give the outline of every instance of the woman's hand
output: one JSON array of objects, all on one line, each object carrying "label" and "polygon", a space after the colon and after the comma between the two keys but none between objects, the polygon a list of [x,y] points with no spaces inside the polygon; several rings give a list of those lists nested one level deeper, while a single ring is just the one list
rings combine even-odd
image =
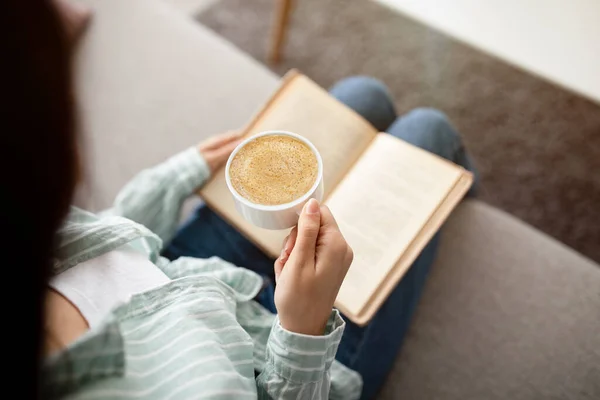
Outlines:
[{"label": "woman's hand", "polygon": [[213,173],[226,164],[227,160],[234,149],[242,140],[239,131],[229,131],[224,133],[214,136],[202,142],[197,146],[198,150],[204,158],[208,165],[211,173]]},{"label": "woman's hand", "polygon": [[298,226],[294,228],[284,243],[281,255],[275,262],[275,272],[277,284],[275,292],[275,304],[278,311],[281,326],[287,330],[298,333],[310,335],[322,335],[344,278],[353,259],[353,253],[342,235],[336,222],[327,206],[320,207],[316,200],[311,199],[305,206],[300,216]]}]

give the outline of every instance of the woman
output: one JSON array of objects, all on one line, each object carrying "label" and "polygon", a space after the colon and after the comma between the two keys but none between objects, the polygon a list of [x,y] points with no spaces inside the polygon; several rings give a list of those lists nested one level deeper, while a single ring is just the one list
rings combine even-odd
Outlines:
[{"label": "woman", "polygon": [[[345,322],[332,305],[353,255],[328,209],[311,200],[303,210],[298,226],[288,238],[275,264],[208,210],[200,207],[190,222],[175,234],[177,217],[183,200],[205,182],[211,172],[223,164],[239,139],[234,135],[223,135],[188,150],[137,176],[118,196],[113,209],[99,216],[69,207],[84,161],[78,159],[67,45],[54,8],[44,1],[6,0],[0,18],[0,26],[7,30],[0,40],[8,71],[3,77],[4,169],[7,173],[3,187],[5,229],[12,234],[4,241],[4,262],[15,269],[10,278],[17,281],[28,319],[16,329],[7,330],[9,343],[21,351],[13,369],[16,377],[28,377],[30,384],[23,386],[22,397],[115,398],[128,397],[158,398],[371,398],[380,386],[398,350],[434,255],[437,237],[427,247],[372,322],[364,329]],[[377,127],[469,167],[458,136],[441,114],[424,109],[396,119],[387,91],[377,82],[366,78],[352,78],[334,87],[331,93],[363,115]],[[22,321],[22,306],[7,308],[7,321]],[[275,287],[252,270],[275,279]],[[231,260],[251,269],[239,268],[222,260]],[[41,367],[41,381],[34,379]],[[277,309],[277,317],[266,309]],[[35,333],[34,339],[23,332]]]}]

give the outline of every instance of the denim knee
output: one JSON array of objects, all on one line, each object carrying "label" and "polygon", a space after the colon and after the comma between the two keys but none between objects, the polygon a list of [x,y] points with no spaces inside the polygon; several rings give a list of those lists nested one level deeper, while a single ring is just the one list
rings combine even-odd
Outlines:
[{"label": "denim knee", "polygon": [[458,136],[449,119],[445,113],[437,109],[428,107],[420,107],[412,110],[402,117],[410,120],[413,125],[428,127],[430,131],[435,131],[454,136]]},{"label": "denim knee", "polygon": [[475,195],[478,184],[478,174],[474,164],[465,149],[461,138],[458,132],[444,113],[438,110],[431,108],[418,108],[408,113],[397,120],[390,128],[389,132],[394,135],[410,143],[462,166],[466,169],[474,173],[475,181],[469,193],[471,195]]},{"label": "denim knee", "polygon": [[341,89],[360,92],[365,95],[373,96],[375,98],[379,98],[384,101],[391,101],[391,96],[388,89],[383,82],[373,77],[357,75],[341,79],[332,86],[331,91],[336,92]]},{"label": "denim knee", "polygon": [[378,130],[383,131],[387,129],[396,118],[396,113],[392,97],[388,89],[382,82],[375,78],[366,76],[353,76],[341,80],[335,84],[330,90],[330,94],[346,105],[351,108],[372,124]]},{"label": "denim knee", "polygon": [[455,162],[455,155],[462,145],[460,137],[445,114],[433,108],[417,108],[398,118],[387,132],[416,146],[450,160]]}]

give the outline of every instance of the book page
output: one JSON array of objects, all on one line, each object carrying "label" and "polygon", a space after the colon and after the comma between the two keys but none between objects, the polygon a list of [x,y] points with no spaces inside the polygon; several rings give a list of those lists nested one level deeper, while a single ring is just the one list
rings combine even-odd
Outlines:
[{"label": "book page", "polygon": [[[281,130],[292,131],[305,137],[313,143],[321,155],[323,163],[325,199],[378,134],[376,130],[360,116],[333,98],[323,89],[306,77],[293,71],[283,79],[282,85],[263,109],[258,113],[245,130],[245,135],[249,136],[268,130]],[[211,208],[229,222],[270,256],[276,257],[281,250],[281,244],[288,231],[271,231],[258,228],[246,222],[236,210],[232,196],[226,185],[223,168],[215,173],[213,178],[199,193]]]},{"label": "book page", "polygon": [[434,212],[447,196],[464,173],[462,168],[387,134],[380,133],[327,201],[340,226],[345,238],[353,249],[355,257],[337,298],[336,305],[344,312],[351,314],[360,314],[361,310],[378,289],[402,254],[419,234]]},{"label": "book page", "polygon": [[326,91],[304,76],[298,75],[289,85],[286,89],[277,99],[262,115],[246,134],[251,135],[270,130],[286,130],[302,135],[313,143],[321,155],[324,166],[324,176],[325,198],[349,170],[376,135],[377,131],[359,115],[329,95]]}]

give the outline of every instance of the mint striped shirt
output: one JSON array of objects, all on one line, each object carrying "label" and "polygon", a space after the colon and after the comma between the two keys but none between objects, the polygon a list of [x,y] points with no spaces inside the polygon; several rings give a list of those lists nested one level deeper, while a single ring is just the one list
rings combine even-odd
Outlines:
[{"label": "mint striped shirt", "polygon": [[360,375],[338,363],[334,358],[344,327],[344,322],[337,311],[333,309],[324,336],[310,336],[293,333],[282,328],[277,317],[252,300],[262,287],[262,278],[254,272],[234,266],[216,257],[208,259],[181,258],[172,262],[160,256],[162,245],[170,240],[176,228],[182,202],[209,178],[209,169],[196,149],[192,148],[171,158],[159,166],[141,172],[119,194],[112,209],[99,215],[73,208],[60,233],[61,241],[53,273],[58,274],[77,264],[113,250],[126,246],[144,254],[171,279],[170,283],[146,292],[134,295],[129,302],[116,307],[99,327],[88,332],[61,352],[46,358],[43,373],[43,388],[45,396],[78,399],[129,399],[133,398],[172,399],[216,398],[223,399],[265,398],[280,399],[354,399],[359,397],[362,385]]}]

